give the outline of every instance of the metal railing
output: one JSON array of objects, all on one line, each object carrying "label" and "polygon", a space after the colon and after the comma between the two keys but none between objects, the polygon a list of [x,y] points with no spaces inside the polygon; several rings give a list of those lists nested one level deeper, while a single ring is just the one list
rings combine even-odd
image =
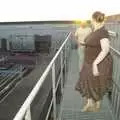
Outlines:
[{"label": "metal railing", "polygon": [[[49,114],[51,110],[53,104],[53,112],[54,120],[57,120],[56,111],[57,113],[56,106],[56,93],[59,83],[61,84],[61,93],[63,93],[63,65],[67,63],[66,58],[67,53],[66,51],[67,47],[66,45],[68,41],[69,43],[69,38],[71,34],[70,32],[69,34],[64,42],[61,46],[59,50],[58,50],[56,54],[48,66],[39,80],[35,86],[32,91],[27,98],[16,115],[13,120],[23,120],[21,119],[25,118],[25,120],[31,120],[31,108],[30,106],[35,97],[43,83],[46,77],[50,71],[51,69],[52,71],[52,92],[53,96],[49,107],[47,117],[46,115],[46,120],[48,120]],[[113,112],[115,116],[115,120],[119,120],[120,118],[119,112],[120,108],[120,100],[119,87],[116,82],[116,74],[114,75],[113,76],[113,81],[114,81],[112,93],[111,102],[112,114]],[[57,58],[60,54],[60,63],[61,67],[60,76],[58,79],[57,83],[54,82],[56,82],[55,77],[55,62]],[[116,54],[120,57],[120,52],[117,50],[116,50],[114,45],[111,45],[110,47],[112,52]],[[110,31],[109,32],[110,36],[114,38],[112,39],[118,39],[118,34],[116,32]],[[65,62],[63,59],[63,50],[65,47]],[[117,78],[118,80],[120,76],[117,76]],[[116,68],[115,67],[113,71],[115,71]],[[66,72],[66,68],[65,66],[65,70]],[[118,71],[117,73],[119,75]],[[117,68],[118,70],[118,65]],[[120,67],[120,64],[119,65]]]},{"label": "metal railing", "polygon": [[113,43],[118,41],[115,41],[120,39],[120,38],[117,37],[119,37],[118,33],[110,31],[109,32],[110,36],[114,37],[112,42],[111,46],[110,46],[113,58],[113,85],[110,103],[111,105],[110,104],[111,108],[111,112],[113,113],[114,120],[120,120],[120,113],[119,115],[120,107],[120,73],[119,75],[120,67],[120,59],[119,61],[120,57],[120,52],[116,46],[118,44]]},{"label": "metal railing", "polygon": [[[49,64],[39,80],[38,81],[35,86],[32,90],[28,97],[27,97],[25,101],[14,118],[13,120],[20,120],[24,119],[26,120],[30,120],[32,119],[31,114],[31,104],[35,98],[38,92],[45,80],[49,72],[52,70],[52,98],[51,103],[48,109],[48,112],[46,116],[46,120],[48,119],[52,106],[53,104],[53,114],[54,120],[58,119],[57,118],[56,113],[57,113],[56,106],[56,93],[59,83],[61,86],[61,93],[63,93],[63,68],[65,69],[65,73],[66,75],[67,67],[67,57],[70,55],[71,43],[70,39],[69,39],[71,35],[71,31],[67,36],[67,37],[55,55]],[[55,62],[59,55],[60,55],[60,76],[57,81],[57,82],[56,84],[55,67]],[[63,52],[65,52],[64,54],[64,58],[63,56]]]}]

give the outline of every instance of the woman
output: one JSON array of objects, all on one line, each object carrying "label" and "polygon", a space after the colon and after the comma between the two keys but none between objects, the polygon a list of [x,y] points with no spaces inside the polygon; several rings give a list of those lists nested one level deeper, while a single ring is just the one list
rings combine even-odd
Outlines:
[{"label": "woman", "polygon": [[80,72],[80,78],[75,87],[82,95],[82,96],[86,98],[86,104],[83,109],[82,111],[99,111],[100,107],[100,104],[103,97],[110,89],[112,85],[112,58],[110,52],[110,44],[108,32],[105,28],[104,26],[104,22],[105,16],[103,13],[99,12],[95,12],[92,16],[92,24],[94,29],[92,33],[85,39],[85,44],[84,61],[83,66]]}]

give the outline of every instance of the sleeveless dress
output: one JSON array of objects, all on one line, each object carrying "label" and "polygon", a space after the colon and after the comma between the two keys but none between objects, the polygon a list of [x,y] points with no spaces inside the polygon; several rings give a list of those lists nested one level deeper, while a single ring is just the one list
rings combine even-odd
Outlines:
[{"label": "sleeveless dress", "polygon": [[101,49],[100,40],[104,38],[109,38],[108,31],[104,28],[106,27],[103,27],[93,32],[89,35],[88,36],[85,40],[85,45],[84,58],[84,62],[82,68],[80,72],[80,76],[78,82],[76,84],[75,89],[80,92],[82,96],[87,98],[91,98],[96,101],[101,100],[105,94],[106,93],[111,89],[112,85],[112,76],[113,62],[112,57],[110,53],[110,51],[107,55],[104,59],[104,60],[99,63],[98,66],[99,76],[94,76],[92,70],[92,66],[93,62],[101,51]]}]

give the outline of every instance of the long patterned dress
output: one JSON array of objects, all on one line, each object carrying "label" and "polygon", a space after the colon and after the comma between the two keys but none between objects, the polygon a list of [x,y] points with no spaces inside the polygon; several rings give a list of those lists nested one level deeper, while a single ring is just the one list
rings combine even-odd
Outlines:
[{"label": "long patterned dress", "polygon": [[87,98],[91,98],[96,101],[101,100],[103,98],[104,94],[108,92],[111,89],[112,85],[112,70],[113,64],[112,57],[110,53],[110,51],[104,59],[103,61],[102,61],[98,64],[99,76],[94,76],[92,70],[92,66],[93,62],[101,51],[101,49],[100,40],[104,38],[109,38],[108,31],[103,27],[93,32],[85,39],[86,43],[85,45],[84,60],[83,66],[80,72],[80,76],[78,81],[75,87],[76,90],[80,92],[82,96]]}]

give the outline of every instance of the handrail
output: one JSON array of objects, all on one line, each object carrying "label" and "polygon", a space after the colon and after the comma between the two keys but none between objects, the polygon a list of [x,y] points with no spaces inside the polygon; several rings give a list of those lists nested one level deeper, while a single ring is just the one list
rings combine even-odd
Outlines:
[{"label": "handrail", "polygon": [[110,36],[117,37],[117,33],[109,30],[108,32]]},{"label": "handrail", "polygon": [[[111,50],[116,53],[116,54],[120,56],[120,51],[117,50],[111,46],[110,45]],[[108,31],[110,36],[112,36],[117,37],[117,33],[112,31]],[[115,84],[119,91],[120,91],[120,87],[118,87],[118,86],[113,79],[113,83]]]},{"label": "handrail", "polygon": [[[118,65],[115,61],[115,67],[117,64],[117,68],[115,72],[114,70],[113,80],[113,84],[111,97],[109,98],[111,98],[110,101],[111,104],[110,105],[111,107],[109,108],[113,108],[112,109],[111,113],[112,112],[114,116],[113,116],[115,120],[119,120],[120,119],[119,115],[120,103],[119,105],[120,99],[120,93],[119,95],[120,91],[120,87],[117,80],[119,80],[119,73],[117,72],[116,74],[116,71],[118,71],[119,63]],[[116,53],[114,54],[118,54],[116,55],[120,56],[120,51],[117,50],[111,46],[110,45],[110,49],[113,50],[111,51]],[[111,32],[111,34],[110,35],[117,38],[114,38],[118,40],[118,37],[117,39],[118,35],[117,32],[115,37],[114,34],[115,36],[115,32]]]},{"label": "handrail", "polygon": [[[108,31],[109,35],[113,37],[117,37],[118,34],[117,33],[112,31]],[[113,51],[119,55],[120,55],[120,52],[111,46],[110,47]]]},{"label": "handrail", "polygon": [[57,52],[47,67],[38,81],[35,86],[32,90],[28,97],[27,97],[25,101],[17,113],[13,120],[22,120],[27,110],[31,104],[35,97],[42,85],[44,81],[52,67],[52,66],[60,53],[68,40],[69,36],[70,38],[71,32],[69,32],[69,35],[68,33],[67,37]]},{"label": "handrail", "polygon": [[120,56],[120,52],[112,47],[111,45],[110,47],[111,49]]}]

